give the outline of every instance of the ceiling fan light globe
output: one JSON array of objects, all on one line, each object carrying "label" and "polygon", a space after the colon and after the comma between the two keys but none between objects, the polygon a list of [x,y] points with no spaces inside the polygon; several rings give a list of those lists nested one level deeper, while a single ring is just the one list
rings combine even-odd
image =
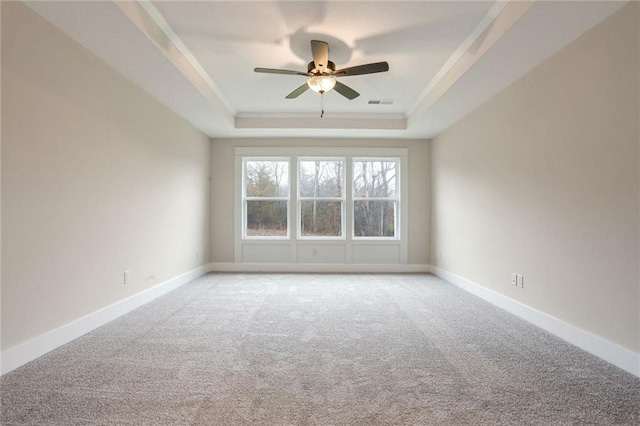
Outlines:
[{"label": "ceiling fan light globe", "polygon": [[335,86],[336,82],[334,78],[327,76],[317,76],[309,78],[307,82],[309,88],[318,93],[325,93],[331,90]]}]

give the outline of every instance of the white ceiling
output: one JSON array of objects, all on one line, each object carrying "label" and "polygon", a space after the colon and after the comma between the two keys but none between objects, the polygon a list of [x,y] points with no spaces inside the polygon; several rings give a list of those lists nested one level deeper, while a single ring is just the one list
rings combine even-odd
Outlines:
[{"label": "white ceiling", "polygon": [[[622,6],[623,2],[392,1],[280,1],[217,1],[61,2],[27,2],[28,5],[125,76],[212,137],[365,137],[430,138],[453,123]],[[333,90],[324,96],[325,118],[320,119],[320,96],[311,90],[291,101],[284,96],[305,82],[305,77],[254,73],[253,67],[278,68],[305,71],[311,59],[310,39],[328,41],[331,59],[339,68],[387,60],[390,72],[339,79],[362,95],[351,102]],[[392,105],[368,105],[368,100],[394,100]]]}]

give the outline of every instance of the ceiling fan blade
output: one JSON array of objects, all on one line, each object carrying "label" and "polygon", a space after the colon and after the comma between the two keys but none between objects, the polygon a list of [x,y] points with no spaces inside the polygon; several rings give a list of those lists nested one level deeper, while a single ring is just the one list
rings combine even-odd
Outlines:
[{"label": "ceiling fan blade", "polygon": [[368,74],[383,72],[389,71],[389,66],[387,62],[376,62],[378,63],[373,63],[362,65],[336,70],[332,75],[341,76],[348,76]]},{"label": "ceiling fan blade", "polygon": [[311,40],[311,47],[315,68],[322,73],[324,72],[329,60],[328,58],[329,54],[329,48],[328,43],[321,41],[315,40]]},{"label": "ceiling fan blade", "polygon": [[289,70],[276,69],[262,68],[254,68],[254,72],[261,73],[279,74],[288,75],[295,75],[310,76],[310,74],[297,71]]},{"label": "ceiling fan blade", "polygon": [[287,94],[286,99],[295,99],[307,90],[309,89],[309,87],[307,83],[306,83],[296,89],[288,95]]},{"label": "ceiling fan blade", "polygon": [[337,81],[334,87],[334,91],[335,90],[342,95],[350,100],[357,98],[360,94],[354,90],[338,81]]}]

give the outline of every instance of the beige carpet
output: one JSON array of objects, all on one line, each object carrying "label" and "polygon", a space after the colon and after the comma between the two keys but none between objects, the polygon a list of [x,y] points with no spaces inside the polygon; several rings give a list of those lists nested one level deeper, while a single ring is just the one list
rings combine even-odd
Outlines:
[{"label": "beige carpet", "polygon": [[388,424],[455,425],[511,424],[516,425],[640,425],[640,380],[431,275],[209,274],[5,376],[1,379],[2,425],[233,425],[240,424],[365,425]]}]

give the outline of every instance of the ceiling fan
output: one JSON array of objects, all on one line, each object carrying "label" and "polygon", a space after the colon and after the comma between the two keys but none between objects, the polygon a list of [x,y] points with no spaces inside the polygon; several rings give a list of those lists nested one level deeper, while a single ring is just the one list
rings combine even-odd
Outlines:
[{"label": "ceiling fan", "polygon": [[307,72],[302,72],[289,70],[262,68],[255,68],[254,71],[260,73],[280,74],[289,75],[297,75],[309,77],[306,83],[296,89],[286,96],[286,99],[292,99],[296,98],[310,88],[317,93],[323,94],[333,89],[348,99],[352,100],[358,97],[360,94],[348,86],[336,80],[336,77],[342,77],[385,72],[389,70],[389,66],[387,62],[378,62],[335,70],[335,64],[328,59],[329,53],[329,46],[327,42],[316,40],[311,40],[311,48],[313,61],[309,63]]}]

